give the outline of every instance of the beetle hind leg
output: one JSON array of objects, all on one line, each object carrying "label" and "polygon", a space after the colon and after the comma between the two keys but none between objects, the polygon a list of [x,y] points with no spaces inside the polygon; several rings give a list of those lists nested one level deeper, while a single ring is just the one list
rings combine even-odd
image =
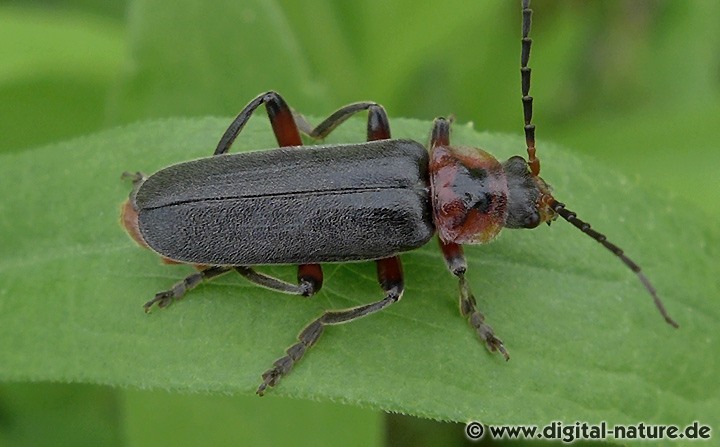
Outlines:
[{"label": "beetle hind leg", "polygon": [[286,350],[286,355],[275,361],[272,367],[262,375],[263,381],[256,391],[258,395],[262,396],[268,387],[274,387],[282,377],[288,374],[294,365],[301,359],[308,349],[314,345],[323,333],[325,326],[343,324],[382,310],[391,304],[401,299],[404,288],[401,263],[398,256],[377,260],[377,268],[378,280],[385,294],[384,299],[368,304],[346,309],[334,311],[326,311],[318,318],[314,320],[303,329],[298,336],[298,342]]},{"label": "beetle hind leg", "polygon": [[144,304],[145,312],[149,312],[153,305],[157,304],[158,308],[164,308],[168,306],[173,302],[182,298],[186,292],[193,289],[202,282],[213,278],[223,274],[231,270],[231,267],[221,266],[213,266],[189,275],[182,280],[177,282],[171,289],[163,291],[157,293],[154,298]]}]

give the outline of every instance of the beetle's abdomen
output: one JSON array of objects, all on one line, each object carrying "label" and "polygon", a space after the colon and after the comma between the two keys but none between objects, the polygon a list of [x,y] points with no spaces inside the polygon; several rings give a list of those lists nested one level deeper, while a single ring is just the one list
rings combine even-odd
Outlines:
[{"label": "beetle's abdomen", "polygon": [[147,179],[136,195],[140,230],[146,243],[161,255],[178,261],[216,265],[290,264],[377,259],[419,247],[427,242],[434,232],[431,215],[427,173],[427,153],[420,144],[400,139],[326,148],[321,146],[299,147],[200,159],[163,169]]}]

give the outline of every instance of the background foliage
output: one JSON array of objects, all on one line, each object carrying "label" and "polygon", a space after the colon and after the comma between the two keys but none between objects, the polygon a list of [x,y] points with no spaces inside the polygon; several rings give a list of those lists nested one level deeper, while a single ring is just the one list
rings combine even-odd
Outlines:
[{"label": "background foliage", "polygon": [[[269,88],[282,92],[295,108],[313,116],[324,116],[342,104],[368,98],[384,104],[392,117],[430,118],[454,112],[459,122],[474,121],[476,129],[518,134],[521,122],[517,67],[519,56],[519,8],[516,2],[360,2],[247,0],[242,2],[127,2],[77,1],[0,2],[0,117],[0,154],[23,156],[33,147],[136,121],[170,117],[232,116],[254,95]],[[716,242],[720,202],[720,152],[716,150],[720,108],[720,6],[714,2],[626,1],[583,3],[569,1],[555,2],[535,1],[533,84],[540,142],[552,141],[581,152],[631,179],[632,184],[667,195],[669,200],[688,205],[675,211],[716,230],[699,242]],[[202,440],[298,443],[305,436],[330,443],[339,437],[327,427],[343,427],[343,437],[379,444],[384,435],[382,414],[350,407],[276,399],[225,398],[110,389],[89,385],[7,384],[0,387],[0,442],[37,445],[49,439],[71,445],[152,445],[168,439],[191,441],[202,432]],[[395,438],[423,432],[422,423],[408,424],[393,418],[389,430]],[[599,189],[593,193],[610,214],[613,197]],[[286,424],[290,439],[280,439],[279,424]],[[717,306],[717,282],[707,298]],[[48,427],[41,433],[29,427]]]}]

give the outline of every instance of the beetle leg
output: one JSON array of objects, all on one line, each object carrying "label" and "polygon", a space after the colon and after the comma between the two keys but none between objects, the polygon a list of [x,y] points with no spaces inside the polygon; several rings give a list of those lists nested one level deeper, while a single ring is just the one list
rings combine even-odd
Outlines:
[{"label": "beetle leg", "polygon": [[[302,145],[300,133],[292,112],[286,101],[277,92],[268,91],[251,100],[232,122],[221,138],[215,150],[214,155],[227,153],[235,139],[242,130],[249,119],[258,108],[264,104],[274,133],[279,146],[284,147]],[[269,281],[266,276],[254,272],[246,274],[238,270],[244,276],[249,279],[262,277],[266,278],[256,282],[261,285],[288,293],[297,293],[307,297],[319,291],[322,285],[322,272],[319,264],[303,264],[298,267],[298,279],[300,286],[297,290],[291,285],[272,278],[273,281]]]},{"label": "beetle leg", "polygon": [[368,111],[367,132],[367,140],[372,141],[390,138],[390,132],[389,121],[386,112],[382,106],[374,102],[358,102],[344,106],[333,113],[317,126],[313,128],[302,115],[295,114],[295,121],[301,131],[314,139],[324,139],[341,124],[356,113],[366,110]]},{"label": "beetle leg", "polygon": [[193,289],[203,281],[208,280],[225,273],[231,270],[231,267],[221,266],[212,266],[200,271],[193,273],[175,284],[171,289],[157,293],[153,299],[144,304],[145,312],[149,312],[153,305],[157,304],[160,309],[168,306],[174,301],[182,298],[186,292]]},{"label": "beetle leg", "polygon": [[124,171],[121,176],[121,180],[130,179],[136,189],[147,179],[147,175],[143,173],[138,171],[134,173],[128,172],[129,171]]},{"label": "beetle leg", "polygon": [[142,185],[148,177],[147,175],[143,173],[138,171],[133,173],[126,171],[121,174],[121,180],[130,179],[133,185],[133,187],[129,195],[129,200],[133,208],[136,208],[135,201],[135,197],[137,192]]},{"label": "beetle leg", "polygon": [[470,289],[465,277],[467,266],[461,246],[459,244],[439,242],[449,270],[459,278],[459,284],[460,292],[459,305],[461,314],[465,317],[491,352],[499,351],[507,361],[509,356],[501,340],[495,336],[493,329],[485,322],[485,316],[478,310],[476,300]]},{"label": "beetle leg", "polygon": [[442,146],[449,146],[450,127],[452,123],[452,119],[448,119],[443,117],[439,117],[434,120],[433,124],[433,128],[431,134],[431,147]]},{"label": "beetle leg", "polygon": [[[354,114],[364,110],[368,110],[367,129],[367,141],[373,141],[391,138],[389,121],[386,112],[382,106],[373,102],[358,102],[343,107],[332,114],[319,125],[313,129],[312,127],[302,115],[295,114],[295,123],[298,128],[313,138],[318,139],[323,139],[337,127]],[[298,282],[311,287],[307,292],[303,293],[304,296],[309,296],[319,291],[322,285],[322,272],[319,264],[306,264],[298,266]]]},{"label": "beetle leg", "polygon": [[[460,295],[459,304],[461,314],[465,317],[491,352],[499,351],[508,361],[509,356],[501,340],[495,336],[493,330],[485,321],[485,316],[478,310],[476,301],[465,278],[467,266],[461,245],[453,243],[446,243],[440,240],[440,245],[448,268],[459,280]],[[453,120],[440,117],[435,119],[431,135],[430,147],[449,146],[450,127]]]},{"label": "beetle leg", "polygon": [[260,286],[278,291],[283,293],[306,296],[310,296],[319,291],[322,285],[323,277],[321,267],[317,264],[306,264],[299,266],[298,274],[298,284],[296,285],[256,271],[250,267],[244,266],[238,266],[234,267],[237,272],[250,281]]},{"label": "beetle leg", "polygon": [[242,130],[251,116],[260,106],[264,104],[272,127],[278,142],[280,146],[298,146],[302,144],[298,128],[294,120],[292,112],[283,98],[277,92],[269,91],[259,95],[251,101],[245,107],[237,116],[230,125],[221,138],[213,155],[220,155],[228,152],[235,139]]},{"label": "beetle leg", "polygon": [[263,382],[258,388],[256,392],[262,396],[268,387],[274,387],[282,377],[288,374],[292,368],[303,356],[307,350],[316,343],[327,325],[336,325],[346,323],[379,311],[402,298],[404,287],[401,262],[398,256],[377,260],[377,272],[379,282],[386,296],[381,300],[368,304],[347,309],[325,312],[305,327],[298,336],[298,342],[286,350],[287,355],[275,361],[273,367],[262,374]]},{"label": "beetle leg", "polygon": [[[367,127],[367,141],[373,141],[391,138],[389,121],[386,112],[382,106],[373,102],[356,102],[343,107],[333,113],[316,127],[312,127],[302,115],[295,114],[295,125],[303,132],[315,139],[323,139],[341,124],[353,115],[364,110],[368,110]],[[298,272],[298,281],[302,284],[304,283],[313,287],[307,292],[302,295],[309,296],[319,291],[322,285],[322,272],[318,264],[299,265]]]},{"label": "beetle leg", "polygon": [[[391,138],[389,121],[386,112],[382,106],[373,102],[356,102],[343,107],[333,113],[316,127],[314,129],[301,114],[294,114],[294,121],[297,128],[314,139],[323,139],[341,124],[353,115],[364,110],[368,110],[367,127],[367,141],[373,141]],[[303,296],[309,296],[319,291],[322,285],[322,272],[319,264],[306,264],[298,266],[298,282],[310,288],[303,291]],[[282,147],[283,142],[278,140]]]},{"label": "beetle leg", "polygon": [[[404,288],[401,263],[398,256],[377,260],[378,279],[385,295],[382,300],[362,306],[338,311],[328,311],[305,327],[298,336],[298,342],[286,350],[287,355],[274,362],[274,366],[263,374],[263,383],[257,388],[257,394],[263,395],[268,386],[273,388],[281,378],[289,373],[295,363],[299,361],[308,349],[317,342],[325,326],[345,323],[381,310],[401,298]],[[391,138],[389,122],[386,112],[382,106],[373,102],[358,102],[340,108],[317,126],[313,128],[301,114],[295,114],[295,125],[304,133],[315,139],[323,139],[354,114],[366,110],[368,111],[367,129],[367,141],[373,141]],[[295,286],[264,275],[259,274],[248,268],[243,271],[237,270],[249,279],[261,285],[290,293],[299,293],[300,286]],[[318,264],[299,265],[298,278],[302,286],[304,279],[311,284],[316,285],[311,293],[300,293],[307,296],[319,290],[322,284],[322,272]]]},{"label": "beetle leg", "polygon": [[298,266],[298,270],[297,279],[303,296],[311,296],[318,292],[321,289],[323,281],[323,273],[320,264],[303,264]]}]

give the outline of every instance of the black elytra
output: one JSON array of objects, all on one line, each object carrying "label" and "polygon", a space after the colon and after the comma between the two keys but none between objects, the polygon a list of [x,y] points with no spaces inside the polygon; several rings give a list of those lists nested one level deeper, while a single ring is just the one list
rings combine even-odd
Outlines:
[{"label": "black elytra", "polygon": [[[147,312],[152,306],[165,307],[204,281],[234,270],[253,283],[284,293],[310,297],[319,291],[324,281],[320,263],[375,260],[383,298],[362,306],[325,312],[302,329],[295,344],[266,371],[256,392],[260,395],[278,383],[319,339],[326,326],[341,324],[375,313],[400,300],[405,286],[399,254],[423,246],[436,234],[449,271],[459,279],[459,309],[489,350],[510,359],[507,350],[481,313],[465,276],[467,268],[461,245],[490,242],[504,228],[533,228],[561,217],[608,249],[636,274],[668,324],[678,326],[665,309],[654,287],[634,261],[554,198],[547,183],[539,176],[540,162],[537,157],[530,91],[530,0],[522,0],[521,79],[524,126],[528,158],[515,156],[502,163],[481,149],[450,145],[450,119],[438,118],[434,121],[428,150],[419,142],[391,138],[389,121],[383,106],[373,102],[358,102],[340,108],[315,128],[292,110],[278,93],[272,91],[256,96],[231,123],[218,144],[213,156],[169,166],[150,176],[124,173],[135,185],[122,210],[122,222],[133,240],[159,254],[166,262],[193,264],[198,270],[144,304]],[[264,105],[280,148],[228,155],[231,145],[254,112]],[[359,112],[367,112],[367,143],[303,146],[300,131],[315,139],[323,139],[346,120]],[[253,266],[268,264],[298,264],[297,285],[259,272]]]}]

